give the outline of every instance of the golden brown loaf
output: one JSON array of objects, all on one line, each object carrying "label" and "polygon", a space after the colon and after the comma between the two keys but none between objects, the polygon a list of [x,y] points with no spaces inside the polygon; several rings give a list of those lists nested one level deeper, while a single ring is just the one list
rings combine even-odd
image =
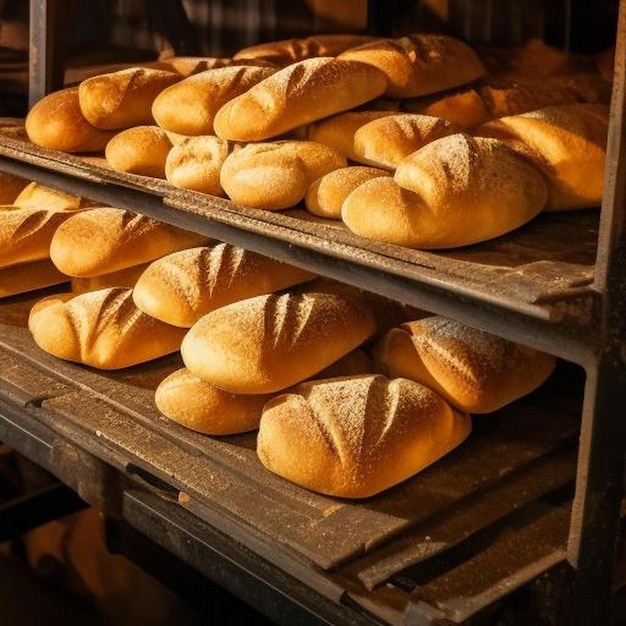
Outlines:
[{"label": "golden brown loaf", "polygon": [[331,171],[347,165],[345,157],[332,148],[314,141],[283,140],[283,141],[252,143],[232,152],[223,163],[220,174],[220,182],[228,197],[236,204],[266,210],[279,210],[295,206],[303,199],[310,185],[318,178]]},{"label": "golden brown loaf", "polygon": [[363,183],[347,197],[342,207],[342,219],[353,232],[372,239],[409,247],[430,249],[462,246],[486,240],[508,232],[524,224],[541,212],[547,199],[546,183],[538,170],[516,154],[502,141],[456,134],[432,142],[405,158],[398,166],[393,178],[379,178]]},{"label": "golden brown loaf", "polygon": [[45,298],[34,305],[29,315],[28,326],[37,345],[45,351],[60,358],[106,370],[124,368],[151,360],[178,351],[185,330],[170,326],[143,313],[133,304],[131,289],[111,288],[77,295],[65,294]]},{"label": "golden brown loaf", "polygon": [[197,73],[165,89],[156,97],[152,106],[152,113],[157,124],[167,130],[189,136],[214,134],[213,121],[217,112],[226,102],[248,90],[252,86],[276,72],[275,68],[250,66],[230,66]]},{"label": "golden brown loaf", "polygon": [[405,37],[375,41],[344,51],[338,58],[364,62],[380,69],[386,74],[389,80],[385,95],[394,98],[411,98],[447,90],[474,82],[485,74],[485,68],[473,49],[459,39],[447,35],[422,33],[416,33]]},{"label": "golden brown loaf", "polygon": [[376,332],[376,320],[374,314],[361,299],[349,297],[341,293],[316,288],[314,283],[286,291],[247,299],[217,309],[202,317],[188,332],[181,347],[182,358],[187,368],[198,376],[227,391],[248,394],[271,393],[288,387],[314,375],[363,343]]},{"label": "golden brown loaf", "polygon": [[264,404],[271,398],[271,394],[253,395],[233,394],[220,389],[195,375],[185,368],[181,368],[163,379],[155,391],[155,403],[160,412],[170,419],[192,430],[214,436],[231,435],[258,429]]},{"label": "golden brown loaf", "polygon": [[165,160],[165,178],[173,185],[179,188],[196,191],[216,196],[225,196],[220,180],[220,172],[226,158],[235,148],[232,143],[213,135],[187,137],[171,148]]},{"label": "golden brown loaf", "polygon": [[98,128],[112,130],[118,130],[134,126],[155,124],[151,110],[153,102],[157,95],[167,87],[181,80],[182,76],[176,72],[142,67],[132,67],[126,69],[105,73],[85,79],[78,85],[78,94],[80,109],[89,123]]},{"label": "golden brown loaf", "polygon": [[0,298],[4,298],[56,285],[62,284],[68,281],[68,277],[61,273],[48,258],[41,260],[18,264],[7,267],[0,267]]},{"label": "golden brown loaf", "polygon": [[341,219],[341,207],[346,197],[358,186],[364,182],[373,178],[393,175],[389,171],[375,167],[353,165],[333,170],[313,182],[308,189],[304,199],[305,205],[308,211],[317,216],[330,219]]},{"label": "golden brown loaf", "polygon": [[608,130],[608,108],[600,104],[581,103],[549,107],[523,114],[505,117],[485,124],[477,129],[477,134],[501,139],[527,158],[545,176],[548,186],[547,210],[553,211],[595,207],[601,204],[604,184],[604,171]]},{"label": "golden brown loaf", "polygon": [[379,493],[413,476],[445,455],[461,443],[472,430],[469,416],[456,411],[438,395],[416,382],[400,378],[390,380],[380,375],[368,375],[357,377],[343,377],[303,383],[286,393],[268,401],[264,408],[257,438],[257,453],[264,466],[269,470],[305,488],[328,495],[349,498],[366,498]]},{"label": "golden brown loaf", "polygon": [[105,148],[105,157],[108,164],[113,170],[128,173],[159,178],[165,178],[165,165],[168,154],[172,146],[172,141],[163,129],[154,125],[140,125],[120,131],[108,142]]},{"label": "golden brown loaf", "polygon": [[217,243],[210,246],[196,247],[169,254],[151,263],[139,279],[133,291],[133,297],[137,306],[150,315],[170,324],[183,327],[190,327],[204,315],[217,308],[248,298],[277,291],[315,278],[310,272],[227,243]]},{"label": "golden brown loaf", "polygon": [[91,200],[59,190],[48,187],[36,182],[31,182],[19,192],[12,205],[22,208],[27,208],[52,211],[72,211],[94,205]]},{"label": "golden brown loaf", "polygon": [[25,118],[25,129],[30,140],[34,143],[42,147],[69,153],[87,153],[102,152],[114,132],[97,128],[87,121],[80,108],[78,96],[78,87],[71,87],[54,92],[45,96],[32,106]]},{"label": "golden brown loaf", "polygon": [[177,250],[205,244],[208,239],[204,236],[190,232],[126,210],[110,207],[91,208],[73,216],[57,229],[50,244],[50,256],[57,267],[71,277],[91,277],[106,274],[153,260]]},{"label": "golden brown loaf", "polygon": [[386,88],[387,78],[382,71],[372,66],[357,61],[343,60],[333,57],[319,57],[296,62],[280,70],[253,86],[249,90],[226,103],[218,111],[214,119],[214,133],[223,138],[242,142],[259,141],[276,137],[312,122],[363,104],[381,95]]},{"label": "golden brown loaf", "polygon": [[556,364],[556,357],[441,316],[432,316],[417,321],[409,322],[389,331],[378,343],[374,351],[374,357],[377,364],[385,374],[391,377],[404,377],[418,382],[432,389],[458,409],[471,413],[489,413],[531,392],[548,379]]}]

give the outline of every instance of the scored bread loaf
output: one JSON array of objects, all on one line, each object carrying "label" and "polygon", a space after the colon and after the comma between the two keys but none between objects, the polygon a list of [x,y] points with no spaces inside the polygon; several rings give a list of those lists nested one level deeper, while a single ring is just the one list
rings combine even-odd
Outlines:
[{"label": "scored bread loaf", "polygon": [[140,125],[151,125],[155,123],[151,111],[153,102],[157,95],[167,87],[181,80],[182,76],[177,72],[145,67],[131,67],[86,78],[78,85],[78,95],[80,110],[89,123],[98,128],[109,130],[118,130]]},{"label": "scored bread loaf", "polygon": [[64,294],[44,298],[34,305],[29,314],[28,327],[35,341],[40,348],[56,357],[105,370],[120,369],[155,359],[178,351],[185,330],[168,325],[145,314],[133,304],[131,289],[111,288],[76,295]]},{"label": "scored bread loaf", "polygon": [[140,125],[123,130],[116,134],[107,144],[105,148],[105,156],[107,163],[113,170],[128,173],[159,178],[165,178],[165,166],[167,157],[173,145],[169,135],[160,127],[153,125]]},{"label": "scored bread loaf", "polygon": [[328,495],[347,498],[366,498],[377,494],[413,476],[457,447],[471,432],[471,421],[469,416],[454,409],[437,394],[416,382],[400,378],[389,380],[380,374],[362,376],[342,377],[302,383],[295,388],[268,401],[263,410],[257,440],[257,453],[263,465],[269,470],[305,488]]},{"label": "scored bread loaf", "polygon": [[441,316],[432,316],[403,324],[390,330],[376,345],[373,352],[375,362],[382,372],[391,377],[402,377],[417,381],[438,393],[453,406],[466,412],[480,414],[492,412],[529,393],[546,381],[556,366],[556,357]]},{"label": "scored bread loaf", "polygon": [[202,245],[208,242],[207,237],[122,209],[111,207],[95,207],[69,217],[55,232],[50,243],[50,257],[58,268],[70,277],[91,277],[106,274],[153,260],[177,250]]},{"label": "scored bread loaf", "polygon": [[213,121],[219,108],[234,97],[243,93],[255,84],[272,75],[276,70],[275,68],[254,66],[232,66],[212,69],[192,75],[172,85],[161,92],[155,99],[152,106],[152,113],[157,124],[167,130],[189,136],[214,134]]},{"label": "scored bread loaf", "polygon": [[25,120],[25,129],[29,139],[35,144],[45,148],[70,153],[93,153],[102,152],[114,133],[110,130],[103,130],[92,125],[85,117],[80,107],[78,95],[78,87],[69,87],[46,95],[34,104],[27,113]]},{"label": "scored bread loaf", "polygon": [[526,157],[544,176],[548,185],[548,195],[545,210],[554,211],[596,207],[601,204],[604,185],[604,172],[609,119],[607,106],[595,103],[579,103],[567,105],[546,107],[539,110],[513,116],[509,116],[485,123],[476,130],[477,135],[493,137],[503,140],[514,150]]},{"label": "scored bread loaf", "polygon": [[213,310],[240,300],[280,290],[313,279],[315,275],[302,269],[227,243],[217,243],[210,246],[196,247],[169,254],[151,263],[137,281],[133,293],[134,302],[140,309],[156,318],[173,325],[189,328],[204,315]]},{"label": "scored bread loaf", "polygon": [[341,53],[338,58],[360,61],[381,69],[389,79],[385,95],[394,98],[411,98],[443,91],[471,83],[482,77],[486,71],[480,59],[472,48],[459,39],[448,35],[427,33],[415,33],[402,38],[380,40],[364,44]]},{"label": "scored bread loaf", "polygon": [[249,207],[268,210],[279,210],[293,207],[303,199],[310,185],[318,178],[331,171],[347,165],[345,157],[332,148],[314,141],[283,140],[271,142],[252,143],[232,152],[225,160],[220,171],[220,183],[225,192],[234,203]]},{"label": "scored bread loaf", "polygon": [[254,297],[219,308],[203,316],[189,330],[183,341],[181,352],[186,367],[198,376],[227,391],[245,394],[271,393],[288,387],[314,375],[363,343],[376,332],[376,317],[364,300],[321,287],[314,282],[282,292]]},{"label": "scored bread loaf", "polygon": [[0,298],[12,296],[68,282],[69,278],[60,272],[49,259],[43,259],[41,260],[21,263],[7,267],[0,267]]},{"label": "scored bread loaf", "polygon": [[294,63],[280,70],[224,104],[217,112],[214,119],[214,133],[225,139],[244,142],[261,141],[279,136],[312,122],[363,104],[381,95],[386,88],[387,78],[382,71],[372,66],[357,61],[343,60],[333,57],[318,57]]},{"label": "scored bread loaf", "polygon": [[544,208],[547,196],[546,182],[538,170],[514,152],[502,141],[496,139],[476,138],[460,133],[434,141],[400,161],[393,178],[378,178],[363,183],[347,197],[342,207],[342,219],[349,229],[360,235],[377,240],[409,247],[431,249],[463,246],[490,239],[511,231],[532,219]]}]

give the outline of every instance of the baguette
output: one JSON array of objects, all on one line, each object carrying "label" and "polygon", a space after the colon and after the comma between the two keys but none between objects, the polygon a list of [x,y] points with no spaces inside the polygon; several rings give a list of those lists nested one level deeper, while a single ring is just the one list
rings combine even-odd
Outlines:
[{"label": "baguette", "polygon": [[63,223],[55,232],[50,243],[50,256],[57,267],[68,276],[86,278],[107,274],[154,260],[175,251],[204,244],[208,241],[207,237],[122,209],[110,207],[96,207],[72,216]]},{"label": "baguette", "polygon": [[547,380],[556,365],[556,357],[441,316],[432,316],[416,321],[409,322],[390,330],[376,345],[373,352],[376,366],[389,377],[402,377],[414,380],[430,388],[444,398],[453,406],[462,411],[479,414],[490,413],[531,392]]},{"label": "baguette", "polygon": [[217,243],[211,246],[196,247],[169,254],[151,263],[139,278],[133,292],[134,303],[146,313],[169,324],[188,328],[209,312],[241,300],[277,291],[313,279],[314,275],[307,271],[227,243]]},{"label": "baguette", "polygon": [[68,282],[69,278],[60,272],[49,259],[44,259],[37,261],[33,261],[0,268],[0,298],[4,298],[25,293]]},{"label": "baguette", "polygon": [[287,66],[253,86],[247,91],[224,104],[217,112],[214,119],[214,133],[225,139],[244,142],[259,141],[277,137],[312,122],[363,104],[381,95],[386,88],[387,78],[383,72],[372,66],[360,62],[329,57],[318,57],[297,62]]},{"label": "baguette", "polygon": [[163,323],[141,312],[133,303],[131,289],[111,288],[77,295],[63,294],[42,299],[32,307],[28,320],[28,327],[37,345],[43,350],[59,358],[104,370],[120,369],[149,361],[177,351],[184,335],[184,330]]},{"label": "baguette", "polygon": [[23,188],[14,200],[13,205],[23,209],[32,209],[52,211],[74,211],[94,205],[93,201],[82,197],[49,187],[45,186],[33,181]]},{"label": "baguette", "polygon": [[471,421],[468,415],[456,411],[439,396],[419,383],[400,378],[390,380],[380,375],[365,375],[302,383],[295,388],[268,401],[263,410],[257,440],[257,451],[260,461],[268,470],[312,491],[344,498],[365,498],[373,496],[413,476],[458,446],[471,432]]}]

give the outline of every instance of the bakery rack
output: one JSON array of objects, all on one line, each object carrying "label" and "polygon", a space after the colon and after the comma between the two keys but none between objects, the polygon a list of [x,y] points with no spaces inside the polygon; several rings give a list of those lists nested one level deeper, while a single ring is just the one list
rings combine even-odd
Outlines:
[{"label": "bakery rack", "polygon": [[[248,210],[221,199],[177,189],[162,181],[112,172],[101,162],[42,149],[27,142],[18,121],[5,119],[0,137],[0,169],[110,205],[122,207],[265,254],[402,302],[448,316],[551,353],[562,359],[551,384],[476,424],[471,440],[427,471],[382,495],[362,502],[341,501],[309,493],[265,472],[256,460],[253,435],[212,439],[184,429],[158,415],[152,397],[156,383],[181,364],[178,355],[123,372],[103,373],[60,361],[39,351],[24,328],[28,311],[38,294],[9,299],[0,306],[0,439],[49,471],[88,502],[142,534],[193,571],[221,585],[281,624],[481,624],[501,614],[511,599],[527,593],[546,623],[571,626],[609,623],[612,599],[621,582],[620,548],[625,440],[623,408],[626,398],[626,130],[626,0],[621,0],[603,205],[600,210],[545,215],[508,236],[455,251],[431,253],[365,241],[338,227],[305,218],[297,210],[277,213]],[[48,45],[34,47],[30,67],[49,67]],[[46,18],[37,24],[50,24],[53,2],[31,2],[31,9]]]}]

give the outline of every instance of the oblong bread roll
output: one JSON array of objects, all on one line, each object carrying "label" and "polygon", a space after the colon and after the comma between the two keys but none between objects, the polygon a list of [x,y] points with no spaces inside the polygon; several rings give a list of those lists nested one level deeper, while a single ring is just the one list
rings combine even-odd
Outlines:
[{"label": "oblong bread roll", "polygon": [[61,273],[48,258],[41,260],[18,264],[7,267],[0,268],[0,298],[3,298],[41,289],[55,285],[59,285],[69,281],[69,277]]},{"label": "oblong bread roll", "polygon": [[227,243],[217,243],[211,246],[196,247],[172,253],[152,262],[138,279],[133,292],[133,297],[137,306],[150,315],[170,324],[183,327],[190,327],[204,315],[217,308],[248,298],[277,291],[315,278],[314,274],[296,267]]},{"label": "oblong bread roll", "polygon": [[165,178],[165,166],[167,157],[173,145],[169,135],[160,127],[153,125],[140,125],[120,131],[108,142],[105,148],[105,157],[108,164],[115,171],[159,178]]},{"label": "oblong bread roll", "polygon": [[333,170],[348,165],[345,157],[332,148],[314,141],[283,140],[272,142],[252,143],[232,152],[223,163],[220,174],[220,182],[227,195],[234,203],[249,207],[268,210],[281,210],[295,206],[303,199],[309,187],[316,179]]},{"label": "oblong bread roll", "polygon": [[55,231],[50,244],[50,257],[60,270],[72,277],[91,277],[106,274],[153,260],[175,251],[204,244],[208,241],[207,237],[122,209],[111,207],[99,207],[86,210],[69,218]]},{"label": "oblong bread roll", "polygon": [[609,120],[607,107],[601,104],[589,103],[574,104],[548,107],[522,114],[502,118],[482,125],[475,132],[479,135],[499,138],[524,155],[544,174],[548,184],[548,197],[545,210],[554,211],[596,207],[601,204],[604,185],[604,173]]},{"label": "oblong bread roll", "polygon": [[341,219],[341,207],[345,199],[354,189],[367,180],[383,176],[392,176],[391,172],[378,168],[366,166],[350,165],[332,171],[315,180],[309,187],[304,198],[305,206],[310,213],[328,219]]},{"label": "oblong bread roll", "polygon": [[103,151],[107,143],[114,135],[114,131],[97,128],[86,119],[79,105],[78,87],[70,87],[46,95],[33,105],[28,112],[25,119],[25,129],[30,141],[44,148],[70,153],[98,153]]},{"label": "oblong bread roll", "polygon": [[186,367],[198,376],[227,391],[246,394],[270,393],[284,389],[314,375],[363,343],[376,332],[376,317],[363,300],[306,285],[301,288],[247,299],[217,309],[200,318],[191,328],[183,341],[181,352]]},{"label": "oblong bread roll", "polygon": [[131,289],[111,288],[77,295],[65,294],[45,298],[34,305],[29,314],[28,327],[35,341],[40,348],[56,357],[105,370],[120,369],[155,359],[177,351],[184,335],[185,330],[168,325],[145,314],[133,304]]},{"label": "oblong bread roll", "polygon": [[297,62],[282,69],[253,86],[244,93],[230,100],[219,109],[214,118],[214,130],[217,135],[226,139],[245,142],[261,141],[278,136],[317,120],[359,106],[381,95],[386,88],[387,79],[384,73],[373,66],[355,61],[341,60],[334,57],[318,57]]},{"label": "oblong bread roll", "polygon": [[545,382],[555,368],[556,357],[441,316],[433,316],[407,323],[389,331],[377,344],[374,350],[374,361],[389,377],[404,377],[421,383],[438,393],[456,408],[471,413],[489,413],[529,393]]},{"label": "oblong bread roll", "polygon": [[400,378],[390,380],[380,375],[353,376],[301,383],[294,389],[271,400],[264,406],[257,439],[257,452],[260,460],[267,469],[305,488],[328,495],[349,498],[366,498],[379,493],[413,476],[442,457],[460,444],[471,433],[470,417],[455,410],[437,394],[416,382]]},{"label": "oblong bread roll", "polygon": [[108,130],[118,130],[140,125],[151,125],[155,123],[152,113],[152,104],[159,93],[182,78],[178,72],[146,67],[131,67],[86,78],[78,85],[78,95],[80,110],[89,123],[98,128]]},{"label": "oblong bread roll", "polygon": [[253,66],[231,66],[212,69],[192,75],[172,85],[161,92],[155,99],[152,106],[152,113],[157,124],[168,131],[190,136],[214,134],[213,121],[219,108],[233,98],[243,93],[257,83],[273,74],[276,68]]},{"label": "oblong bread roll", "polygon": [[22,208],[28,208],[52,211],[73,211],[91,206],[93,206],[94,202],[86,198],[72,194],[46,186],[36,182],[30,182],[26,187],[22,189],[15,199],[12,205]]}]

